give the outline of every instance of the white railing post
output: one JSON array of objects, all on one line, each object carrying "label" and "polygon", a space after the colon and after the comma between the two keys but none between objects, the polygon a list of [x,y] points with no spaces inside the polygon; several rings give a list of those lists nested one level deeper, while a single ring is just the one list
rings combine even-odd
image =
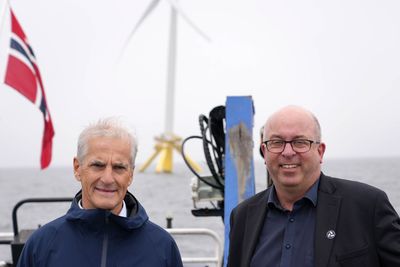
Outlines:
[{"label": "white railing post", "polygon": [[222,265],[222,243],[220,237],[213,231],[209,229],[203,228],[171,228],[169,229],[165,229],[172,235],[197,235],[208,236],[212,238],[215,242],[216,243],[215,252],[215,256],[213,257],[182,257],[183,264],[184,263],[215,263],[217,267],[221,267]]}]

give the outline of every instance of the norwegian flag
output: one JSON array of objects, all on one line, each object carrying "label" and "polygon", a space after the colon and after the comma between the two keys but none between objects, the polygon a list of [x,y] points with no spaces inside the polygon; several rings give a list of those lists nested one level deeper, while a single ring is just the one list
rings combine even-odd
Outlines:
[{"label": "norwegian flag", "polygon": [[14,14],[10,7],[11,17],[11,32],[10,53],[8,57],[8,63],[6,68],[5,83],[19,92],[33,103],[38,106],[43,115],[44,121],[44,132],[42,140],[41,163],[41,169],[45,168],[50,164],[52,155],[52,141],[54,134],[54,130],[47,104],[43,85],[38,66],[36,64],[35,56],[26,36]]}]

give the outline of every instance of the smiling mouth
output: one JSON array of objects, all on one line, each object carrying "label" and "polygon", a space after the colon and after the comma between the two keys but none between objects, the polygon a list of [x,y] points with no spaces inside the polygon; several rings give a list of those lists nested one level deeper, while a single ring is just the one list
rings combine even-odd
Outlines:
[{"label": "smiling mouth", "polygon": [[280,167],[286,169],[291,169],[295,168],[299,166],[298,164],[281,164]]},{"label": "smiling mouth", "polygon": [[117,191],[118,190],[113,189],[109,189],[99,188],[96,187],[95,189],[98,191],[102,192],[103,193],[113,193]]}]

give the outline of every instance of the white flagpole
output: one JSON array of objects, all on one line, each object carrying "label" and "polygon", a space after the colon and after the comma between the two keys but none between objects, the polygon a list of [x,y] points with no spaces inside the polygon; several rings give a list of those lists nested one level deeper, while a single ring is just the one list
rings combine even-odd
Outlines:
[{"label": "white flagpole", "polygon": [[0,29],[4,28],[3,27],[4,22],[5,18],[5,13],[7,8],[9,4],[8,0],[1,0],[2,4],[1,3],[0,18]]},{"label": "white flagpole", "polygon": [[6,29],[6,26],[11,24],[10,23],[6,23],[6,19],[10,19],[10,15],[6,13],[9,9],[9,1],[7,0],[0,0],[1,1],[0,12],[0,79],[1,79],[0,83],[3,84],[4,82],[5,71],[7,63],[8,53],[9,53],[10,33],[10,29]]}]

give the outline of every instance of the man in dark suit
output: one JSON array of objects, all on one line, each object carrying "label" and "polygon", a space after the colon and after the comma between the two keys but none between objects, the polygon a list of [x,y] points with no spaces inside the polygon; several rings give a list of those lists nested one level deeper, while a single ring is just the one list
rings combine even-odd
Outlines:
[{"label": "man in dark suit", "polygon": [[317,118],[310,112],[300,107],[288,106],[273,114],[267,121],[264,127],[262,150],[267,168],[273,181],[272,186],[241,203],[231,213],[228,267],[379,267],[400,267],[400,219],[383,191],[365,184],[326,176],[321,171],[321,165],[326,146],[321,140],[321,130]]}]

